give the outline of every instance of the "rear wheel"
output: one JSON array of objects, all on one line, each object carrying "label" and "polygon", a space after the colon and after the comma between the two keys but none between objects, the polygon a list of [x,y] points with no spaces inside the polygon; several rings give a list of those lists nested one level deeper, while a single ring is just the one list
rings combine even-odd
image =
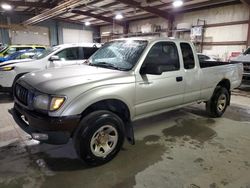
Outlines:
[{"label": "rear wheel", "polygon": [[120,150],[122,146],[124,141],[123,124],[122,120],[115,114],[111,112],[101,110],[103,111],[98,111],[91,113],[84,118],[80,123],[79,127],[74,137],[74,142],[76,151],[79,157],[87,164],[93,166],[100,165],[105,163],[113,159]]},{"label": "rear wheel", "polygon": [[229,92],[226,88],[222,87],[216,87],[216,88],[213,95],[210,100],[206,103],[206,109],[210,116],[215,117],[221,117],[224,113],[225,112],[227,107],[229,103],[230,97]]}]

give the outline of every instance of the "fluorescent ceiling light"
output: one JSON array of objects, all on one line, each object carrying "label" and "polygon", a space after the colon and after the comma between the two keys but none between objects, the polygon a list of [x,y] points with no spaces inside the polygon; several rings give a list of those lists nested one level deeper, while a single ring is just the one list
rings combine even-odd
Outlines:
[{"label": "fluorescent ceiling light", "polygon": [[85,26],[89,26],[90,24],[90,22],[86,21],[85,24]]},{"label": "fluorescent ceiling light", "polygon": [[116,14],[115,18],[116,20],[120,20],[123,19],[123,15],[121,13],[117,13],[119,14]]},{"label": "fluorescent ceiling light", "polygon": [[2,3],[1,5],[2,9],[7,10],[11,10],[12,8],[12,6],[6,3]]},{"label": "fluorescent ceiling light", "polygon": [[181,0],[177,0],[173,2],[173,5],[175,8],[180,7],[183,5],[183,1]]}]

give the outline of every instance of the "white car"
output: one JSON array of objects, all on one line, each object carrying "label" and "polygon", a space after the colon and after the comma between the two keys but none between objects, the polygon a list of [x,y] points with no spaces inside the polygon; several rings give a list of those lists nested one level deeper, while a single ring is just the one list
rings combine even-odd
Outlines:
[{"label": "white car", "polygon": [[9,61],[4,63],[0,63],[0,92],[12,92],[12,87],[14,82],[19,78],[25,74],[31,72],[50,68],[67,66],[71,65],[80,64],[90,57],[97,49],[101,47],[101,44],[95,43],[83,43],[81,44],[65,44],[56,46],[49,48],[43,52],[36,55],[31,59],[17,60]]}]

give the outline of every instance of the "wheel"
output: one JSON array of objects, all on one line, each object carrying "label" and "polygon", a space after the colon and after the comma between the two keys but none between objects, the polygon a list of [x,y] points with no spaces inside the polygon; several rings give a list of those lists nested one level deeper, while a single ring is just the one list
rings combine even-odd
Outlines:
[{"label": "wheel", "polygon": [[215,117],[221,117],[224,113],[225,112],[227,107],[229,103],[230,97],[229,92],[226,88],[222,87],[216,87],[216,88],[213,95],[210,100],[206,103],[206,109],[210,116]]},{"label": "wheel", "polygon": [[78,129],[75,134],[74,139],[74,143],[76,151],[80,159],[82,159],[85,163],[89,165],[94,166],[100,165],[106,163],[114,158],[120,150],[123,144],[124,140],[123,121],[115,114],[111,112],[102,110],[100,111],[92,112],[83,119],[80,123]]}]

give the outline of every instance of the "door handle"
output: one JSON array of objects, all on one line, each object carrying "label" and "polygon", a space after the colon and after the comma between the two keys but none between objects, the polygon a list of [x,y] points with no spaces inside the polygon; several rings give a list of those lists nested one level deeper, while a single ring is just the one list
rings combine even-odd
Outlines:
[{"label": "door handle", "polygon": [[154,82],[143,82],[139,83],[139,85],[149,85],[153,83]]},{"label": "door handle", "polygon": [[183,77],[181,75],[180,77],[176,77],[176,81],[179,82],[183,81]]}]

